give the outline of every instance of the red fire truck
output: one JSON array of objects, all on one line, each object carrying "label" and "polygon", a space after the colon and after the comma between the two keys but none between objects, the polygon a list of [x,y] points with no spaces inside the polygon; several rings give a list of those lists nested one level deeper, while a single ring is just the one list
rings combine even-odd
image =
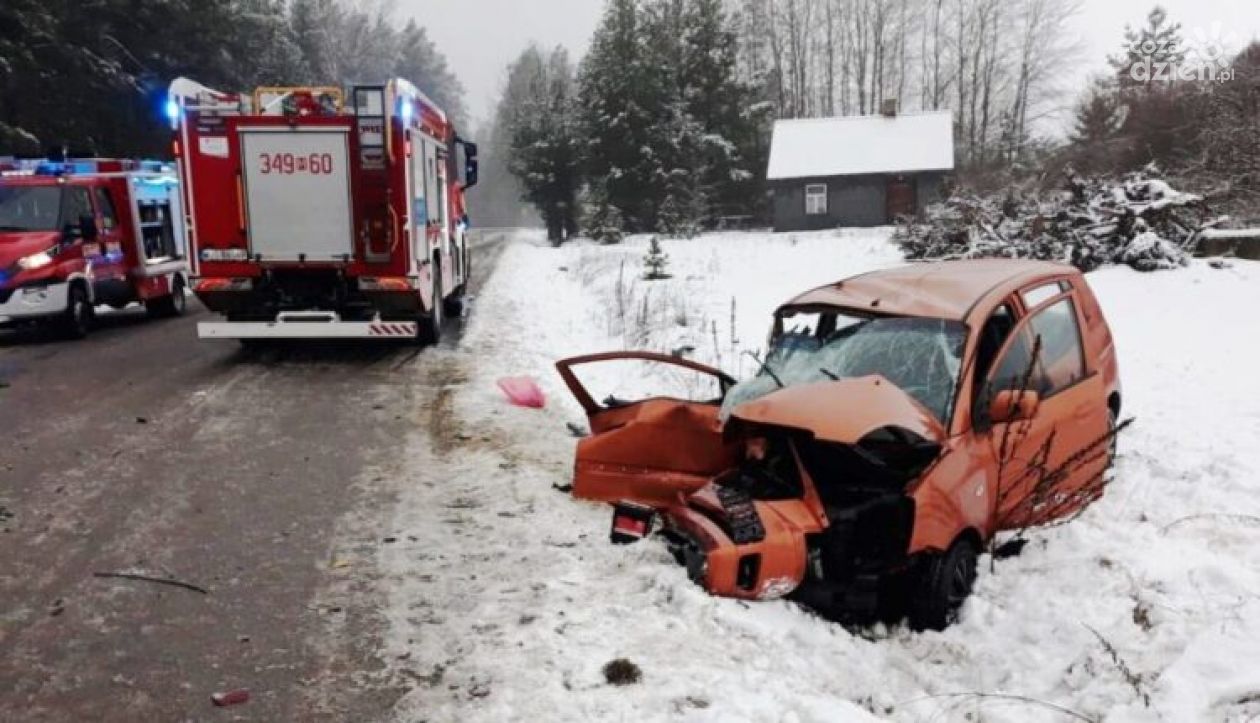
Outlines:
[{"label": "red fire truck", "polygon": [[410,83],[402,79],[350,89],[348,105],[341,89],[328,87],[259,88],[250,95],[219,92],[183,78],[172,83],[168,107],[187,211],[186,219],[193,266],[193,290],[206,306],[226,319],[199,324],[200,338],[268,339],[317,338],[413,338],[432,343],[440,336],[443,316],[458,313],[470,273],[464,191],[477,183],[477,146],[460,138],[443,111]]},{"label": "red fire truck", "polygon": [[64,335],[78,339],[89,333],[97,304],[120,308],[139,301],[155,316],[183,314],[188,277],[180,195],[173,169],[156,162],[104,159],[59,161],[0,161],[0,326],[55,325]]}]

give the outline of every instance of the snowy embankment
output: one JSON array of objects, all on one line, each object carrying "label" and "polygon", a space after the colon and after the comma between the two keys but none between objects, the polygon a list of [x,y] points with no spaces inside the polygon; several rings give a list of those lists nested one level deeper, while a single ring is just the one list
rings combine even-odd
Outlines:
[{"label": "snowy embankment", "polygon": [[[1104,499],[1070,525],[1036,533],[1021,557],[983,565],[977,586],[958,623],[944,632],[912,633],[903,626],[852,630],[821,620],[788,601],[746,603],[705,595],[655,540],[621,548],[608,544],[608,508],[576,501],[551,487],[570,482],[574,440],[565,424],[585,421],[551,366],[563,356],[631,347],[665,351],[692,346],[691,357],[746,376],[755,368],[742,352],[763,346],[772,309],[804,288],[901,261],[882,230],[862,233],[730,234],[664,243],[672,280],[639,282],[646,239],[610,248],[577,243],[556,250],[529,238],[510,245],[475,308],[462,351],[433,357],[450,390],[441,396],[439,440],[413,440],[410,474],[393,525],[409,542],[382,555],[391,602],[388,653],[409,692],[398,708],[403,720],[743,720],[826,721],[867,719],[1024,721],[1084,719],[1249,720],[1260,707],[1260,471],[1260,341],[1254,316],[1260,308],[1260,263],[1240,262],[1220,271],[1196,261],[1187,269],[1151,274],[1113,267],[1089,275],[1117,336],[1127,415],[1138,419],[1122,439],[1118,476]],[[545,411],[511,408],[495,387],[496,378],[535,375],[549,396]],[[640,683],[619,688],[606,684],[600,668],[613,658],[628,658],[643,670]]]}]

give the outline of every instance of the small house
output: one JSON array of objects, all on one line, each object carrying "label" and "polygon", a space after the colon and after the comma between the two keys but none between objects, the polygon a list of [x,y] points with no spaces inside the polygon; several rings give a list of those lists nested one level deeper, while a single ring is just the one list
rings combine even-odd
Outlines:
[{"label": "small house", "polygon": [[776,121],[774,128],[767,177],[773,197],[772,210],[775,231],[810,230],[849,226],[876,226],[892,223],[898,216],[919,214],[926,205],[940,199],[945,178],[954,168],[952,112],[945,111],[899,114],[887,105],[883,114],[877,115]]}]

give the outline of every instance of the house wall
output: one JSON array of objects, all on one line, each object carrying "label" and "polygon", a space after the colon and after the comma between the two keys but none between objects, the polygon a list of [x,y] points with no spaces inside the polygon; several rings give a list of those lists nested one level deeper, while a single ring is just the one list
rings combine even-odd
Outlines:
[{"label": "house wall", "polygon": [[[871,175],[819,177],[772,181],[774,227],[776,231],[816,230],[840,227],[868,227],[888,224],[886,191],[889,175]],[[927,205],[941,199],[946,172],[925,172],[905,175],[913,176],[916,190],[916,209],[920,214]],[[828,187],[828,214],[808,216],[805,211],[805,186],[824,182]]]}]

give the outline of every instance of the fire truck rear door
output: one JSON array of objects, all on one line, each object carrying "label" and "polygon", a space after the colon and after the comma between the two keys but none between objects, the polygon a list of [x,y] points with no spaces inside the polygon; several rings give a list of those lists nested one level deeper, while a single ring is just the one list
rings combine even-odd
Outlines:
[{"label": "fire truck rear door", "polygon": [[264,261],[314,261],[349,260],[353,255],[353,222],[349,159],[349,128],[289,128],[255,127],[240,129],[244,203],[250,252]]}]

